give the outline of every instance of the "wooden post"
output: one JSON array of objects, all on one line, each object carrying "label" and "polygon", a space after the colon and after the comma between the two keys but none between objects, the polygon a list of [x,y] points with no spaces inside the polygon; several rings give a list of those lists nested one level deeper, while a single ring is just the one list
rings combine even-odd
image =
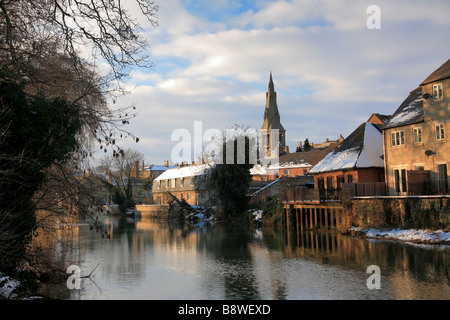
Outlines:
[{"label": "wooden post", "polygon": [[301,208],[300,209],[300,228],[303,232],[303,220],[304,216],[303,211],[305,209]]}]

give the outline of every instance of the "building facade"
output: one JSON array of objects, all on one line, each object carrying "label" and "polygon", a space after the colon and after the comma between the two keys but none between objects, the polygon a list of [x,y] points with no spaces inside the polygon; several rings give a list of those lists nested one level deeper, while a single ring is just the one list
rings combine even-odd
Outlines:
[{"label": "building facade", "polygon": [[383,127],[383,133],[385,172],[388,195],[437,194],[449,194],[448,178],[450,161],[450,145],[448,138],[450,131],[450,124],[449,120],[450,112],[450,59],[432,73],[414,90],[407,97],[388,121]]},{"label": "building facade", "polygon": [[154,179],[152,188],[153,194],[153,203],[166,205],[172,202],[175,196],[179,200],[184,200],[191,205],[204,207],[211,205],[214,200],[207,187],[207,178],[212,167],[210,164],[200,164],[196,165],[186,166],[167,170],[156,178]]}]

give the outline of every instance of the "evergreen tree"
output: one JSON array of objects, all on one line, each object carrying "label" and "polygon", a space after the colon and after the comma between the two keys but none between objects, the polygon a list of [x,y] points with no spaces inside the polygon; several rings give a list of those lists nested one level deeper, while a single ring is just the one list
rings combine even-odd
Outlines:
[{"label": "evergreen tree", "polygon": [[[226,140],[223,145],[221,154],[224,164],[218,164],[212,169],[210,177],[210,185],[216,194],[219,201],[218,206],[225,220],[237,218],[243,218],[245,212],[248,208],[249,198],[247,194],[251,179],[250,170],[252,166],[249,155],[252,147],[251,137],[245,136],[245,160],[243,164],[238,163],[238,137]],[[226,145],[232,143],[234,152],[233,163],[225,163],[227,149]]]},{"label": "evergreen tree", "polygon": [[311,151],[312,149],[312,148],[309,142],[308,138],[306,138],[304,143],[303,150],[304,151]]}]

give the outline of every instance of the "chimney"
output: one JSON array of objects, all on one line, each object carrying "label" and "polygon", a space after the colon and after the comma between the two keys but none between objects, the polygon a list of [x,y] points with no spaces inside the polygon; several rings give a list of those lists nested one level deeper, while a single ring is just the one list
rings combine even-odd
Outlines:
[{"label": "chimney", "polygon": [[133,174],[135,178],[138,178],[139,176],[139,162],[137,161],[135,161],[134,164]]},{"label": "chimney", "polygon": [[164,161],[164,166],[168,167],[169,165],[169,161],[167,160]]}]

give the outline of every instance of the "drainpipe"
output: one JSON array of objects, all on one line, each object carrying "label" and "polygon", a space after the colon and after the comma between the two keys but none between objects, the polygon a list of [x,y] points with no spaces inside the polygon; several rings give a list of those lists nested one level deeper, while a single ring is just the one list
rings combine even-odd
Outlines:
[{"label": "drainpipe", "polygon": [[386,195],[389,195],[389,175],[388,171],[387,162],[388,155],[386,150],[387,150],[386,134],[386,130],[383,130],[383,148],[384,162],[385,180],[385,187]]}]

